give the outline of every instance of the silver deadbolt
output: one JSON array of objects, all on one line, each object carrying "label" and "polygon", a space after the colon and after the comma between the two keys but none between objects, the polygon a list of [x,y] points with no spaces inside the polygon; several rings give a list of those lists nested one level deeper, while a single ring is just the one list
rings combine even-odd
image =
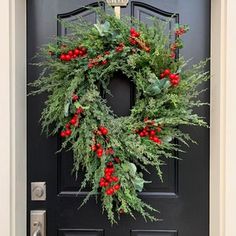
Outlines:
[{"label": "silver deadbolt", "polygon": [[34,201],[45,201],[46,199],[46,182],[32,182],[31,185],[31,200]]},{"label": "silver deadbolt", "polygon": [[46,211],[44,210],[32,210],[30,214],[31,222],[31,231],[30,235],[33,236],[46,236]]}]

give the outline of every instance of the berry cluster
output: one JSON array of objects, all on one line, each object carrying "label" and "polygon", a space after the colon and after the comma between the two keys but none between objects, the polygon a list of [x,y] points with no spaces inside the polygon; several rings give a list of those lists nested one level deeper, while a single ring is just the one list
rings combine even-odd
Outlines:
[{"label": "berry cluster", "polygon": [[108,195],[112,195],[121,188],[119,183],[118,185],[119,179],[118,177],[114,175],[115,171],[115,170],[114,166],[112,162],[108,162],[110,163],[107,163],[107,167],[104,170],[104,176],[101,178],[99,183],[100,187],[105,187],[106,189],[106,194]]},{"label": "berry cluster", "polygon": [[170,69],[165,69],[160,75],[160,79],[162,79],[168,77],[172,85],[173,86],[177,86],[179,84],[180,80],[180,76],[177,74],[171,73]]},{"label": "berry cluster", "polygon": [[[171,52],[170,57],[173,59],[175,59],[176,55],[176,51],[178,48],[182,48],[183,46],[183,42],[181,40],[177,39],[176,38],[175,42],[170,45],[170,48]],[[186,25],[182,26],[181,26],[177,28],[176,27],[175,34],[177,37],[181,36],[186,33],[189,29]]]},{"label": "berry cluster", "polygon": [[147,46],[145,42],[143,40],[139,39],[140,35],[140,32],[138,32],[134,29],[136,28],[131,28],[130,31],[130,35],[129,40],[130,44],[134,46],[135,45],[136,45],[141,49],[142,49],[148,53],[151,51],[151,48]]},{"label": "berry cluster", "polygon": [[101,158],[104,152],[102,145],[99,143],[96,144],[91,147],[92,152],[93,151],[96,152],[96,153],[99,159],[100,158]]},{"label": "berry cluster", "polygon": [[104,59],[105,56],[110,54],[110,52],[109,51],[105,51],[104,55],[101,55],[101,54],[94,58],[90,59],[89,60],[88,64],[88,68],[91,69],[95,66],[100,65],[105,65],[109,62],[108,61],[105,57]]},{"label": "berry cluster", "polygon": [[[155,126],[153,121],[151,121],[151,122],[144,127],[144,128],[136,130],[136,133],[138,133],[140,137],[148,137],[149,139],[150,140],[158,144],[161,144],[162,142],[158,136],[156,135],[161,132],[161,127],[159,126]],[[145,120],[146,122],[148,118],[146,118]]]},{"label": "berry cluster", "polygon": [[115,49],[116,52],[122,52],[123,51],[125,46],[124,43],[120,43]]},{"label": "berry cluster", "polygon": [[[76,111],[75,113],[69,122],[65,125],[65,129],[60,133],[61,137],[69,137],[72,133],[71,126],[79,126],[79,120],[80,116],[83,112],[83,110],[80,106]],[[78,100],[79,97],[77,95],[73,95],[72,97],[72,101],[74,102]]]},{"label": "berry cluster", "polygon": [[[91,148],[92,150],[92,151],[96,152],[96,153],[99,159],[100,158],[101,158],[104,152],[104,150],[101,144],[99,143],[94,144]],[[106,136],[108,133],[108,129],[106,127],[102,126],[101,126],[97,129],[99,130],[94,131],[95,134],[99,136]],[[114,153],[113,149],[109,148],[111,149],[106,150],[109,151],[109,154],[113,154]]]},{"label": "berry cluster", "polygon": [[175,31],[175,35],[177,36],[181,36],[187,32],[188,30],[189,29],[185,26],[182,26],[178,27]]},{"label": "berry cluster", "polygon": [[72,50],[69,50],[69,51],[65,53],[61,53],[59,56],[60,60],[63,61],[72,61],[70,60],[74,59],[78,57],[82,57],[86,55],[87,53],[87,49],[84,47],[79,47]]},{"label": "berry cluster", "polygon": [[139,38],[140,37],[140,33],[138,32],[133,28],[130,29],[130,34],[129,41],[131,45],[136,45],[138,43],[136,39],[134,38]]}]

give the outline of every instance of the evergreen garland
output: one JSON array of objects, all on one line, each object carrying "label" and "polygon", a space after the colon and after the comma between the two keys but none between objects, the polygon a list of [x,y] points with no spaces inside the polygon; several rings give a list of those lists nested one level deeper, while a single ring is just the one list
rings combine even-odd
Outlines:
[{"label": "evergreen garland", "polygon": [[[84,200],[85,204],[90,196],[100,194],[103,210],[107,212],[108,217],[111,223],[115,223],[121,214],[126,213],[134,217],[134,211],[138,212],[146,219],[153,221],[158,219],[150,212],[157,211],[141,200],[138,193],[142,191],[144,186],[148,182],[143,179],[143,172],[147,170],[147,166],[155,166],[158,176],[162,181],[162,173],[161,168],[165,158],[177,158],[175,155],[177,151],[182,151],[180,145],[172,140],[177,140],[187,145],[189,141],[193,141],[188,134],[184,133],[179,129],[179,125],[188,125],[207,126],[206,122],[194,112],[193,108],[204,105],[198,98],[199,93],[198,86],[209,78],[208,73],[203,71],[206,61],[193,66],[189,69],[185,69],[187,62],[183,57],[176,57],[176,51],[183,46],[182,35],[188,31],[188,27],[184,25],[176,25],[175,32],[168,32],[175,35],[175,42],[170,42],[169,37],[166,33],[166,25],[153,18],[152,28],[132,18],[132,27],[130,18],[119,20],[114,16],[98,11],[99,17],[97,24],[91,25],[81,20],[75,24],[63,22],[73,33],[65,37],[57,37],[55,41],[41,48],[39,65],[43,68],[41,76],[30,85],[34,87],[32,95],[47,92],[48,96],[42,114],[41,121],[43,130],[52,135],[60,134],[63,140],[62,148],[68,148],[73,150],[74,158],[74,172],[85,169],[85,174],[81,189],[89,185],[92,190]],[[103,93],[109,93],[108,86],[113,74],[119,70],[135,83],[136,99],[130,115],[125,117],[117,117],[106,104]]]}]

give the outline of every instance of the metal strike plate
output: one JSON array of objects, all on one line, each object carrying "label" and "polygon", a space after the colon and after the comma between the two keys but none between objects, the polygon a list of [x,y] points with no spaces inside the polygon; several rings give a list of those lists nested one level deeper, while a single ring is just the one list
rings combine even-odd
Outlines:
[{"label": "metal strike plate", "polygon": [[128,4],[129,0],[106,0],[108,4],[109,5],[113,7],[117,6],[121,7],[122,6],[126,6]]},{"label": "metal strike plate", "polygon": [[31,185],[31,200],[34,201],[45,201],[46,199],[46,182],[32,182]]},{"label": "metal strike plate", "polygon": [[30,218],[31,230],[30,235],[33,236],[46,236],[46,211],[44,210],[32,210],[30,213]]}]

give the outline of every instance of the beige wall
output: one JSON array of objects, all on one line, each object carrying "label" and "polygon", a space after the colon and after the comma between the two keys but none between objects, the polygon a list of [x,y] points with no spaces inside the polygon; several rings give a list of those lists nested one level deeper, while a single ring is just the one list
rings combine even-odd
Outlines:
[{"label": "beige wall", "polygon": [[[26,122],[25,113],[26,109],[25,94],[25,0],[1,0],[0,15],[0,27],[1,31],[0,44],[0,73],[1,82],[0,91],[0,148],[1,152],[0,157],[0,229],[1,235],[10,236],[25,236],[26,222],[26,144],[25,140]],[[236,236],[236,229],[234,223],[236,208],[236,150],[234,142],[236,131],[236,100],[235,96],[236,80],[234,76],[236,48],[236,30],[234,29],[236,20],[236,0],[212,0],[212,53],[211,70],[212,74],[211,87],[211,145],[210,196],[210,208],[211,215],[210,222],[211,236]]]},{"label": "beige wall", "polygon": [[9,16],[9,4],[4,1],[2,9],[0,7],[0,20],[1,36],[0,51],[4,54],[4,58],[0,57],[1,78],[0,95],[0,128],[6,135],[0,137],[0,151],[1,149],[0,159],[1,163],[0,168],[0,183],[1,189],[0,200],[0,222],[2,222],[0,227],[0,231],[4,232],[5,235],[10,235],[10,230],[9,226],[10,222],[10,164],[10,152],[11,154],[10,145],[10,96],[9,92],[10,84],[10,70],[9,61],[10,63],[9,48],[10,44],[9,39],[9,24],[10,24],[8,20]]},{"label": "beige wall", "polygon": [[26,236],[26,160],[26,128],[25,124],[26,122],[25,113],[26,109],[25,94],[26,87],[25,78],[25,61],[26,57],[25,48],[26,41],[25,40],[25,0],[1,0],[0,11],[0,27],[1,31],[0,38],[0,53],[1,51],[0,61],[0,128],[2,135],[0,135],[0,223],[0,235],[9,236]]}]

